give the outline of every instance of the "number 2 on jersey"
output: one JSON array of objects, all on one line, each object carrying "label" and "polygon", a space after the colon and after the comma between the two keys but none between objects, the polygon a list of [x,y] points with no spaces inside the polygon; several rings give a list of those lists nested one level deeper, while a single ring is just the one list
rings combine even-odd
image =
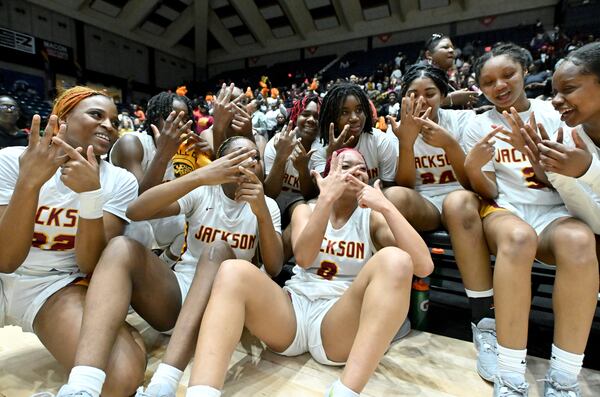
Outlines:
[{"label": "number 2 on jersey", "polygon": [[532,167],[526,167],[522,169],[522,173],[524,177],[526,184],[527,188],[536,189],[542,189],[546,187],[537,177],[535,174],[534,168]]},{"label": "number 2 on jersey", "polygon": [[49,244],[48,240],[48,236],[44,233],[34,232],[32,240],[32,246],[43,250],[60,251],[72,249],[75,247],[75,235],[70,235],[62,234],[55,236],[53,240],[52,239],[51,244],[48,248],[46,245]]},{"label": "number 2 on jersey", "polygon": [[322,260],[320,267],[317,271],[317,274],[327,280],[332,280],[334,276],[338,273],[338,268],[337,264],[331,261],[325,260],[323,262]]}]

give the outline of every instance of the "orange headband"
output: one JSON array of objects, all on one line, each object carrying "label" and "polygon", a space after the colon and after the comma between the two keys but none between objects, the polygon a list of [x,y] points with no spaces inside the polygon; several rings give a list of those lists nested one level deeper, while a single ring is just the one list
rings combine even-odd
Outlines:
[{"label": "orange headband", "polygon": [[103,93],[84,86],[76,86],[65,91],[55,99],[52,114],[57,115],[59,119],[63,119],[76,105],[86,98],[97,95],[107,96]]}]

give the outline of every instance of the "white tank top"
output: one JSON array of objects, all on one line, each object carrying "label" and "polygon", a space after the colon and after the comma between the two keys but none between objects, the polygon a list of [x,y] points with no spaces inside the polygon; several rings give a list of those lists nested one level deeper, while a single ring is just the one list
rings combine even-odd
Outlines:
[{"label": "white tank top", "polygon": [[346,223],[340,229],[335,229],[329,220],[323,239],[319,253],[309,268],[305,269],[297,265],[294,268],[294,276],[286,284],[286,288],[307,297],[312,300],[321,299],[327,299],[341,296],[376,250],[370,235],[370,221],[371,209],[357,207]]}]

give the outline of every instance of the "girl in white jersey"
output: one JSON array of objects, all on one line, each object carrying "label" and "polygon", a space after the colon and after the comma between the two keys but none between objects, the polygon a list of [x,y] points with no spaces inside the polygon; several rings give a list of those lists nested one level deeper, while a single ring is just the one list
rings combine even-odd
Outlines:
[{"label": "girl in white jersey", "polygon": [[316,95],[307,95],[295,101],[290,116],[290,122],[287,128],[275,135],[266,145],[264,160],[266,176],[264,186],[265,194],[276,200],[282,214],[283,224],[284,259],[288,259],[292,256],[291,239],[289,224],[294,208],[304,200],[312,199],[319,193],[315,182],[310,173],[316,166],[312,157],[317,150],[322,149],[322,145],[317,138],[319,133],[318,117],[322,99]]},{"label": "girl in white jersey", "polygon": [[397,145],[393,141],[389,135],[373,127],[373,116],[366,92],[357,85],[348,83],[341,83],[333,86],[324,98],[319,117],[319,125],[321,141],[325,147],[313,154],[315,170],[319,172],[323,171],[327,160],[335,150],[344,147],[356,148],[364,157],[368,166],[369,185],[379,178],[386,187],[394,184],[398,153]]},{"label": "girl in white jersey", "polygon": [[335,153],[331,161],[331,172],[323,179],[314,171],[321,192],[315,204],[302,204],[295,209],[292,219],[292,239],[296,261],[295,275],[282,290],[264,274],[245,261],[225,261],[218,273],[200,333],[187,396],[220,396],[231,355],[239,339],[244,326],[266,343],[269,348],[284,355],[293,356],[308,352],[320,363],[331,365],[346,365],[343,375],[328,392],[327,396],[356,396],[363,389],[407,314],[412,275],[425,276],[433,270],[433,263],[423,240],[389,201],[382,194],[379,181],[374,188],[367,185],[368,177],[366,164],[361,154],[354,149],[344,149]]},{"label": "girl in white jersey", "polygon": [[[126,169],[135,175],[138,181],[140,194],[152,187],[164,182],[175,179],[172,160],[181,143],[189,137],[205,143],[202,139],[191,133],[193,121],[193,113],[190,101],[185,97],[166,91],[154,96],[148,101],[145,120],[141,131],[123,135],[115,144],[110,153],[110,160],[113,164]],[[183,216],[175,216],[149,222],[133,222],[126,230],[125,234],[141,242],[151,249],[154,243],[160,248],[165,248],[162,258],[171,263],[177,259],[180,253],[184,238],[184,229],[185,221]],[[141,238],[142,233],[148,233],[150,238]],[[148,231],[147,225],[151,226],[152,230]]]},{"label": "girl in white jersey", "polygon": [[[34,115],[29,145],[25,147],[0,150],[0,267],[3,290],[0,299],[0,322],[21,326],[24,331],[34,332],[55,358],[66,368],[73,367],[87,290],[85,277],[93,272],[104,248],[110,239],[122,233],[127,221],[125,216],[126,206],[137,196],[137,184],[133,175],[100,159],[118,138],[117,110],[111,98],[102,93],[86,87],[75,87],[66,91],[57,98],[44,137],[39,137],[40,117]],[[143,376],[145,353],[137,332],[122,322],[114,328],[114,341],[123,350],[115,350],[106,357],[106,395],[121,395],[121,385]],[[126,349],[132,354],[118,354]],[[95,308],[91,308],[91,316],[96,315]]]},{"label": "girl in white jersey", "polygon": [[548,178],[562,197],[570,213],[586,222],[596,234],[600,234],[600,122],[600,43],[591,43],[571,52],[559,66],[553,76],[553,87],[557,91],[552,101],[554,106],[561,114],[561,118],[568,127],[573,128],[570,132],[565,130],[563,140],[558,135],[554,142],[545,134],[538,136],[532,128],[528,128],[530,148],[533,156],[540,159],[542,167],[547,171]]},{"label": "girl in white jersey", "polygon": [[[495,201],[497,211],[488,212],[482,221],[490,249],[496,256],[494,275],[494,295],[498,343],[498,371],[494,384],[494,396],[527,396],[529,387],[524,378],[529,310],[531,302],[531,268],[534,257],[557,266],[554,292],[555,328],[550,369],[545,380],[545,396],[557,396],[560,390],[576,395],[580,393],[577,381],[597,299],[598,269],[593,232],[584,223],[569,216],[558,194],[537,178],[539,165],[525,157],[525,145],[520,129],[527,123],[535,127],[537,119],[548,131],[556,132],[560,122],[559,116],[549,103],[526,98],[524,88],[524,74],[529,59],[525,50],[513,44],[501,44],[482,56],[475,65],[476,76],[483,92],[495,108],[476,117],[465,132],[465,146],[470,149],[465,164],[471,185],[483,198]],[[492,141],[495,134],[498,140]]]},{"label": "girl in white jersey", "polygon": [[418,64],[409,68],[403,78],[401,117],[399,125],[392,117],[388,118],[399,146],[399,156],[396,177],[397,187],[390,187],[385,195],[393,202],[415,229],[422,231],[436,230],[443,225],[449,232],[457,264],[460,270],[471,307],[473,339],[478,352],[477,370],[484,379],[492,381],[496,371],[495,333],[492,280],[489,253],[479,214],[481,204],[477,195],[462,188],[470,188],[464,167],[465,154],[461,146],[463,132],[468,124],[475,116],[474,111],[442,109],[441,105],[448,92],[448,82],[446,73],[434,66]]},{"label": "girl in white jersey", "polygon": [[[216,271],[223,260],[234,258],[253,260],[260,244],[261,258],[267,272],[274,277],[281,269],[282,251],[279,224],[279,213],[276,203],[263,195],[261,180],[262,171],[255,143],[243,137],[234,137],[223,143],[218,153],[219,159],[178,179],[157,186],[143,193],[127,210],[128,218],[139,220],[185,214],[187,227],[185,251],[173,271],[149,250],[135,241],[125,237],[114,239],[108,245],[95,271],[86,301],[87,308],[95,308],[94,316],[84,316],[80,340],[76,354],[76,365],[102,372],[110,352],[120,347],[114,343],[116,325],[124,322],[129,305],[155,329],[166,331],[175,328],[165,356],[148,390],[149,395],[174,395],[180,377],[191,356],[200,323]],[[67,396],[85,391],[93,397],[97,397],[103,383],[72,376],[75,366],[67,383],[57,396]],[[120,390],[117,396],[130,396],[143,381],[143,377],[136,377]],[[144,364],[131,369],[143,374]]]}]

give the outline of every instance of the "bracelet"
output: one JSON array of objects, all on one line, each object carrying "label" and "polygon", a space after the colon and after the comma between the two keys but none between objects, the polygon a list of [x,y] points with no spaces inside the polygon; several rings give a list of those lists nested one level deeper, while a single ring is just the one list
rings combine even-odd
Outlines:
[{"label": "bracelet", "polygon": [[79,199],[80,203],[79,208],[79,217],[86,219],[97,219],[102,218],[103,214],[103,207],[104,201],[103,192],[101,188],[96,190],[92,191],[83,192],[79,194]]}]

